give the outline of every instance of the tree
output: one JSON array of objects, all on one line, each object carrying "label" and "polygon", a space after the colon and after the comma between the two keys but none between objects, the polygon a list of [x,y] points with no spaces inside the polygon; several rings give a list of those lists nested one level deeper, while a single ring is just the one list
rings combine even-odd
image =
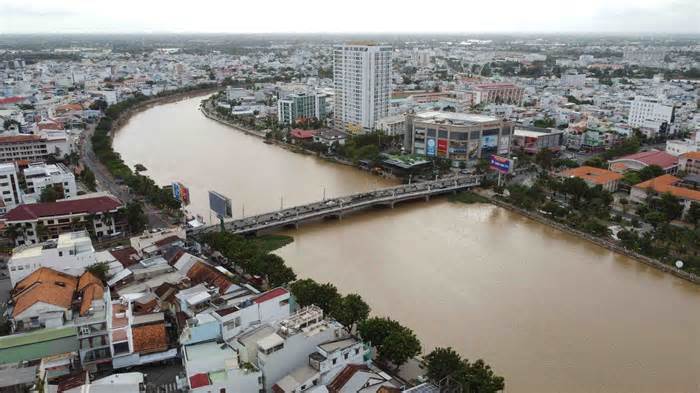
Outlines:
[{"label": "tree", "polygon": [[360,295],[356,294],[348,294],[340,299],[333,308],[332,317],[345,326],[348,331],[352,331],[355,324],[368,318],[370,311],[370,306],[364,301]]},{"label": "tree", "polygon": [[138,163],[134,165],[134,171],[137,173],[146,171],[147,169],[145,166],[139,163]]},{"label": "tree", "polygon": [[270,287],[275,287],[282,286],[296,279],[296,275],[292,269],[285,265],[284,261],[279,255],[267,253],[259,255],[254,258],[247,264],[244,267],[248,273],[264,276]]},{"label": "tree", "polygon": [[96,181],[94,173],[88,168],[86,166],[81,173],[81,178],[84,185],[91,191],[96,191]]},{"label": "tree", "polygon": [[407,361],[421,353],[421,345],[420,341],[410,329],[403,327],[401,328],[392,330],[385,339],[378,352],[381,359],[388,361],[395,365],[397,369]]},{"label": "tree", "polygon": [[679,199],[673,195],[667,192],[663,194],[660,198],[654,200],[654,207],[659,210],[670,220],[677,219],[681,217],[684,208]]},{"label": "tree", "polygon": [[665,174],[665,171],[660,166],[654,165],[650,165],[641,169],[638,173],[641,181],[645,181]]},{"label": "tree", "polygon": [[108,106],[106,101],[102,100],[97,100],[90,104],[89,109],[93,110],[97,110],[104,111],[106,110]]},{"label": "tree", "polygon": [[463,391],[467,392],[486,393],[493,393],[501,391],[505,388],[504,378],[495,374],[489,365],[485,363],[481,358],[473,363],[469,363],[465,358],[464,362],[464,370],[460,374],[457,379],[463,387]]},{"label": "tree", "polygon": [[358,326],[358,331],[363,340],[370,343],[373,346],[378,348],[382,346],[385,340],[391,332],[403,328],[398,322],[386,317],[373,317],[361,322]]},{"label": "tree", "polygon": [[107,277],[107,273],[109,272],[109,265],[105,262],[101,262],[90,265],[86,268],[86,272],[89,272],[94,275],[102,281],[106,281]]},{"label": "tree", "polygon": [[578,206],[579,201],[585,196],[587,191],[589,187],[583,179],[576,177],[567,178],[563,181],[561,189],[564,193],[568,194],[572,198],[574,206]]},{"label": "tree", "polygon": [[630,170],[631,171],[626,171],[623,175],[623,182],[629,185],[635,185],[640,183],[643,181],[640,176],[639,172]]},{"label": "tree", "polygon": [[554,153],[549,149],[546,148],[539,151],[535,156],[535,162],[541,167],[546,170],[550,169],[552,167],[554,158]]},{"label": "tree", "polygon": [[692,202],[688,210],[686,218],[687,221],[697,226],[700,221],[700,203],[696,202]]},{"label": "tree", "polygon": [[52,185],[53,186],[48,186],[42,189],[41,193],[40,194],[39,201],[43,203],[51,202],[55,202],[58,199],[59,195],[59,190],[57,190],[57,188]]},{"label": "tree", "polygon": [[291,284],[290,289],[295,298],[296,302],[302,307],[313,305],[320,307],[327,315],[331,314],[334,306],[340,301],[341,297],[334,285],[330,283],[320,284],[311,279],[298,280]]},{"label": "tree", "polygon": [[664,213],[657,211],[651,211],[644,216],[645,221],[646,221],[655,228],[656,228],[663,223],[668,222],[668,218]]},{"label": "tree", "polygon": [[438,383],[448,376],[454,376],[463,369],[464,365],[460,355],[450,347],[444,348],[438,347],[424,357],[424,364],[427,371],[427,375],[434,383]]},{"label": "tree", "polygon": [[128,202],[125,209],[126,211],[126,217],[128,222],[128,226],[131,233],[140,233],[146,228],[148,221],[143,209],[143,203],[136,201]]}]

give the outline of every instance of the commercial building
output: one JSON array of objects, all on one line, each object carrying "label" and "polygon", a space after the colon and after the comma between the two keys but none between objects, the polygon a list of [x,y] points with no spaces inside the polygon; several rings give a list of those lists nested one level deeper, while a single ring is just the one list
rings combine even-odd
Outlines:
[{"label": "commercial building", "polygon": [[88,233],[84,231],[59,234],[58,239],[51,239],[44,243],[19,246],[13,250],[13,254],[7,264],[10,276],[10,281],[13,286],[39,268],[50,268],[62,273],[76,276],[82,274],[87,267],[96,263],[95,252]]},{"label": "commercial building", "polygon": [[49,239],[57,239],[61,233],[70,232],[80,229],[86,230],[98,240],[106,237],[110,237],[125,233],[127,226],[126,216],[118,213],[123,204],[115,197],[108,194],[93,194],[97,196],[87,195],[68,200],[62,200],[54,202],[26,204],[20,205],[9,211],[6,216],[6,222],[10,236],[14,238],[17,245],[32,244]]},{"label": "commercial building", "polygon": [[524,89],[511,83],[485,83],[474,85],[472,88],[475,94],[474,101],[475,104],[487,104],[491,103],[504,104],[511,104],[520,105],[522,102]]},{"label": "commercial building", "polygon": [[614,192],[617,190],[619,183],[623,176],[621,174],[600,168],[588,166],[582,166],[580,167],[574,168],[563,171],[560,175],[562,177],[575,177],[583,179],[589,186],[589,187],[600,186],[605,190],[610,192]]},{"label": "commercial building", "polygon": [[505,120],[493,117],[474,114],[447,112],[428,111],[411,115],[411,122],[412,148],[414,154],[450,159],[456,162],[465,162],[474,161],[482,157],[486,158],[491,154],[504,154],[509,151],[513,130],[513,125]]},{"label": "commercial building", "polygon": [[663,151],[651,150],[637,153],[621,157],[617,159],[609,161],[609,169],[615,172],[622,173],[628,170],[639,170],[645,167],[653,165],[661,167],[665,173],[671,174],[676,172],[678,168],[678,158],[671,155]]},{"label": "commercial building", "polygon": [[33,203],[38,201],[43,189],[47,187],[54,187],[59,193],[58,195],[59,199],[67,199],[77,196],[77,188],[74,175],[62,163],[52,164],[47,164],[43,163],[31,163],[23,172],[26,185],[26,191],[23,198],[23,203]]},{"label": "commercial building", "polygon": [[284,98],[278,101],[278,122],[281,124],[290,124],[294,123],[300,119],[310,119],[315,118],[321,120],[326,117],[326,95],[321,93],[311,94],[299,93],[301,94],[291,94]]},{"label": "commercial building", "polygon": [[367,132],[375,129],[378,120],[388,115],[391,92],[391,81],[392,47],[368,44],[348,44],[346,45],[335,45],[334,50],[334,122],[336,129],[353,133]]},{"label": "commercial building", "polygon": [[251,363],[241,362],[237,353],[226,343],[222,344],[215,341],[210,341],[197,344],[183,346],[182,360],[186,375],[186,380],[189,391],[195,393],[223,392],[259,393],[263,386],[263,377],[259,369]]},{"label": "commercial building", "polygon": [[628,124],[634,128],[638,128],[648,137],[654,137],[659,134],[666,135],[674,133],[675,108],[670,105],[664,105],[656,98],[640,96],[636,96],[631,103],[628,119]]},{"label": "commercial building", "polygon": [[527,153],[535,154],[542,150],[547,149],[553,152],[558,152],[564,147],[564,132],[560,130],[556,130],[537,128],[516,127],[513,134],[513,148],[516,150],[521,150]]}]

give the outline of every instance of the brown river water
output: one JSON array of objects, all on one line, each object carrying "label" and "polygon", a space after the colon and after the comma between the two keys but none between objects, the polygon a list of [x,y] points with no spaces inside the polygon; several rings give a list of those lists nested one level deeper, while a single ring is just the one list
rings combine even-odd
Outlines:
[{"label": "brown river water", "polygon": [[[313,223],[288,232],[296,241],[277,251],[300,276],[333,283],[343,292],[361,293],[375,314],[389,316],[414,329],[427,351],[436,346],[452,346],[469,359],[484,358],[506,381],[506,392],[566,392],[700,392],[700,287],[490,204],[462,205],[438,197],[429,202],[418,202],[346,216],[342,220]],[[162,185],[178,180],[190,188],[192,203],[188,210],[209,219],[207,190],[216,190],[232,198],[235,216],[259,213],[322,199],[324,191],[329,198],[394,184],[359,170],[280,149],[206,118],[197,110],[201,97],[163,105],[138,113],[115,135],[114,147],[130,166],[140,162],[148,168],[147,174]]]}]

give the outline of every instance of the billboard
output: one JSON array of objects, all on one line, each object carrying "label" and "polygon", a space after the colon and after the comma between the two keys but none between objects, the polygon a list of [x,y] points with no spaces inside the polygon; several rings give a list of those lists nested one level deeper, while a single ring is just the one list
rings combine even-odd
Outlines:
[{"label": "billboard", "polygon": [[495,148],[497,147],[498,143],[498,135],[488,135],[486,136],[482,136],[482,149]]},{"label": "billboard", "polygon": [[217,217],[224,218],[232,218],[232,204],[231,199],[222,195],[217,192],[213,191],[209,191],[209,202],[210,210],[214,211],[217,215]]},{"label": "billboard", "polygon": [[437,144],[437,150],[440,155],[446,155],[448,150],[448,140],[446,139],[438,139]]},{"label": "billboard", "polygon": [[513,169],[513,164],[512,160],[508,158],[495,155],[491,155],[490,160],[490,167],[495,170],[504,174],[512,173]]},{"label": "billboard", "polygon": [[179,182],[172,182],[171,184],[172,194],[174,199],[179,201],[182,206],[186,206],[190,204],[189,189]]},{"label": "billboard", "polygon": [[427,138],[426,141],[426,155],[431,156],[435,156],[436,154],[436,140],[433,138]]}]

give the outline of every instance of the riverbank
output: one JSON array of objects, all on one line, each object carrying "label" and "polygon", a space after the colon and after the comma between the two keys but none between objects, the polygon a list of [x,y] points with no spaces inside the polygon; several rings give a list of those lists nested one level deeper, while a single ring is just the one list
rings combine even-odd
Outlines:
[{"label": "riverbank", "polygon": [[[125,165],[119,154],[114,151],[112,144],[115,133],[119,130],[136,114],[158,105],[208,94],[215,91],[220,87],[207,85],[163,93],[155,97],[136,96],[108,107],[98,121],[95,126],[89,128],[84,141],[81,145],[81,159],[85,166],[91,169],[99,180],[100,188],[110,192],[121,199],[123,203],[127,204],[137,200],[144,203],[144,212],[151,227],[166,227],[177,218],[176,206],[180,203],[175,201],[167,190],[157,185],[150,177],[134,172],[131,168]],[[144,198],[134,198],[139,195]],[[125,183],[126,187],[121,184]]]},{"label": "riverbank", "polygon": [[[200,112],[206,117],[217,122],[249,135],[256,136],[286,150],[296,153],[308,155],[313,155],[320,159],[334,163],[353,167],[358,169],[362,169],[360,167],[351,161],[346,160],[336,156],[329,156],[310,150],[298,145],[291,144],[268,138],[265,132],[261,131],[248,129],[225,119],[223,119],[215,113],[212,113],[204,101],[200,108]],[[389,175],[385,175],[383,177],[394,178],[394,176]]]},{"label": "riverbank", "polygon": [[608,250],[628,257],[666,273],[668,273],[697,285],[700,285],[700,276],[679,269],[665,264],[660,261],[629,250],[612,241],[595,236],[560,223],[553,220],[540,214],[529,211],[513,205],[502,200],[496,197],[482,192],[472,194],[468,193],[461,193],[469,195],[462,197],[456,196],[450,197],[450,201],[464,203],[476,203],[483,202],[490,203],[521,215],[537,222],[554,228],[588,241]]}]

